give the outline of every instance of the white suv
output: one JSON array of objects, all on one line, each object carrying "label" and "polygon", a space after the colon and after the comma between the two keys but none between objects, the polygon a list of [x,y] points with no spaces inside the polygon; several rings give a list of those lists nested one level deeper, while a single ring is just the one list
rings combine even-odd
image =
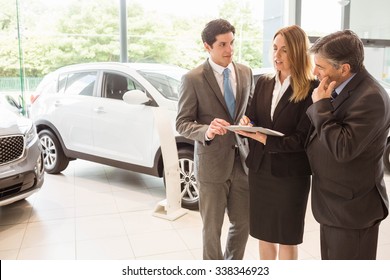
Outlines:
[{"label": "white suv", "polygon": [[[161,147],[153,115],[153,108],[158,106],[166,109],[172,121],[172,128],[175,134],[178,151],[182,193],[182,206],[191,209],[198,209],[198,191],[193,169],[193,143],[178,134],[175,130],[175,121],[177,110],[178,89],[181,77],[187,70],[174,66],[156,64],[109,63],[92,63],[72,65],[61,68],[47,75],[38,86],[36,92],[31,98],[30,116],[35,122],[42,147],[44,151],[44,163],[46,172],[53,174],[61,172],[68,166],[69,160],[78,158],[101,163],[125,169],[161,177],[164,175]],[[132,90],[139,90],[143,92],[149,101],[137,104],[135,99],[130,105],[122,100],[123,94]]]}]

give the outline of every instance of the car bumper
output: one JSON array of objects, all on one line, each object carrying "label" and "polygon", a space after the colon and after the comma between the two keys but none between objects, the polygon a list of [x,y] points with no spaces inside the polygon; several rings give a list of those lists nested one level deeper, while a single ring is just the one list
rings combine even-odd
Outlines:
[{"label": "car bumper", "polygon": [[44,177],[43,154],[37,142],[36,144],[27,148],[25,156],[20,160],[12,164],[0,166],[0,207],[28,197],[40,189],[44,181]]}]

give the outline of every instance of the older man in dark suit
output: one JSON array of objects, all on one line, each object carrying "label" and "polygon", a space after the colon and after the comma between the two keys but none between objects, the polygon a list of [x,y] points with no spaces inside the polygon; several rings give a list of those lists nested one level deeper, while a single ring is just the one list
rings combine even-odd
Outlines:
[{"label": "older man in dark suit", "polygon": [[390,124],[389,95],[366,70],[363,65],[364,51],[362,42],[354,32],[347,30],[333,33],[317,40],[310,50],[314,54],[315,68],[314,72],[321,82],[318,88],[314,90],[312,97],[314,103],[306,110],[313,127],[313,132],[310,136],[307,148],[308,155],[313,174],[312,191],[312,208],[314,216],[320,224],[321,259],[376,259],[379,224],[388,214],[389,203],[383,178],[384,174],[382,159]]},{"label": "older man in dark suit", "polygon": [[[251,69],[246,66],[232,62],[235,29],[228,21],[221,19],[210,21],[206,26],[201,34],[205,49],[209,52],[209,57],[203,64],[192,70],[183,77],[180,93],[176,126],[178,132],[184,136],[195,141],[195,175],[199,186],[200,211],[203,222],[203,259],[243,259],[249,228],[249,201],[248,194],[249,190],[246,169],[244,161],[248,152],[247,139],[242,139],[234,133],[226,130],[226,125],[237,124],[245,112],[249,101],[253,93],[253,78]],[[226,244],[226,249],[222,253],[220,237],[225,213],[227,214],[231,223]]]}]

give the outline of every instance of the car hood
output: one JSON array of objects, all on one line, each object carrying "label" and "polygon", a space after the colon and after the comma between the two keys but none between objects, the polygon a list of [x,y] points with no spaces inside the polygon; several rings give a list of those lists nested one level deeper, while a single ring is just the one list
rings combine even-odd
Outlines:
[{"label": "car hood", "polygon": [[15,134],[20,134],[20,133],[24,134],[26,132],[30,129],[32,125],[32,121],[24,117],[18,115],[13,112],[6,109],[0,106],[0,136]]}]

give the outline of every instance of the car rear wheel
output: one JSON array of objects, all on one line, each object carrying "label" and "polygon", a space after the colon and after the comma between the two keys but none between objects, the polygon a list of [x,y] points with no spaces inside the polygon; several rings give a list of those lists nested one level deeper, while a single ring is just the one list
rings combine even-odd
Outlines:
[{"label": "car rear wheel", "polygon": [[388,142],[386,147],[385,150],[383,158],[384,164],[387,170],[390,172],[390,142]]},{"label": "car rear wheel", "polygon": [[69,163],[69,159],[65,155],[59,142],[58,138],[49,130],[42,130],[38,134],[42,148],[43,148],[44,162],[45,171],[50,174],[56,174],[62,172],[67,167]]}]

